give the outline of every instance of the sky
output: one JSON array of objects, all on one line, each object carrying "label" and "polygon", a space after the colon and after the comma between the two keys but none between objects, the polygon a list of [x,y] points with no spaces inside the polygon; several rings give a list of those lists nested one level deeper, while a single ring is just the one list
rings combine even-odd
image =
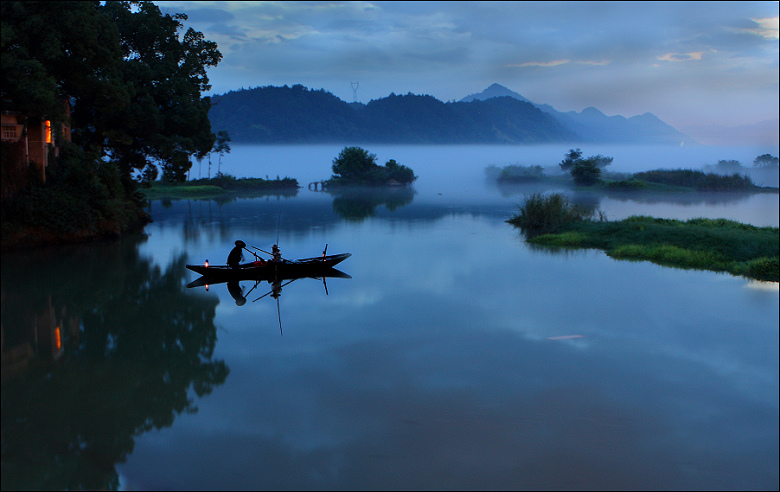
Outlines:
[{"label": "sky", "polygon": [[346,101],[368,102],[392,94],[427,94],[446,102],[460,99],[498,83],[538,104],[549,104],[559,111],[579,111],[592,106],[609,115],[632,116],[650,112],[680,130],[713,125],[732,127],[779,119],[778,2],[296,2],[251,2],[157,1],[163,13],[187,13],[186,25],[203,33],[206,39],[217,42],[224,59],[208,72],[213,95],[247,88],[301,84],[311,89],[323,89]]}]

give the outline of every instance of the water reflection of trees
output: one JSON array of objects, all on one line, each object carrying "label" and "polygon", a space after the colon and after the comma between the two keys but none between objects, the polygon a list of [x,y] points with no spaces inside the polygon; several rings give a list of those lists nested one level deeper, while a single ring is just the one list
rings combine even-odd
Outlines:
[{"label": "water reflection of trees", "polygon": [[134,448],[134,438],[146,431],[170,426],[178,413],[197,411],[192,394],[202,397],[224,382],[229,371],[224,361],[212,359],[217,337],[214,319],[217,300],[184,295],[185,258],[179,257],[164,271],[138,255],[138,240],[107,244],[75,246],[32,255],[17,254],[3,263],[2,301],[3,359],[2,403],[3,489],[116,489],[119,485],[115,464],[125,461]]},{"label": "water reflection of trees", "polygon": [[375,216],[377,207],[384,205],[390,212],[407,205],[413,201],[415,193],[414,189],[410,187],[378,187],[376,188],[336,188],[327,192],[333,196],[333,210],[343,219],[351,221],[361,221],[366,218]]}]

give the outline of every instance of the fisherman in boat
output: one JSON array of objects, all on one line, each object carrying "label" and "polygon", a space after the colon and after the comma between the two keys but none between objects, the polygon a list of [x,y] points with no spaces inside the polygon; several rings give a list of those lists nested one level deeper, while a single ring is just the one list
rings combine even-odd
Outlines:
[{"label": "fisherman in boat", "polygon": [[277,262],[281,261],[281,253],[277,245],[275,243],[272,247],[272,261]]},{"label": "fisherman in boat", "polygon": [[239,264],[243,259],[243,254],[242,252],[246,245],[243,241],[239,240],[235,241],[235,246],[231,251],[227,259],[227,263],[230,267],[235,269],[239,268]]}]

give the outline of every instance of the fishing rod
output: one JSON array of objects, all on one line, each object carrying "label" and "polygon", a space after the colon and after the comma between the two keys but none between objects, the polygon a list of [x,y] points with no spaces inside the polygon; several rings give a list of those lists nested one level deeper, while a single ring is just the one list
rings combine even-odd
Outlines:
[{"label": "fishing rod", "polygon": [[[268,254],[273,257],[273,253],[269,252],[257,247],[253,246],[251,247],[261,252]],[[281,257],[283,260],[289,263],[296,263],[298,262],[294,260],[290,260],[283,257]]]}]

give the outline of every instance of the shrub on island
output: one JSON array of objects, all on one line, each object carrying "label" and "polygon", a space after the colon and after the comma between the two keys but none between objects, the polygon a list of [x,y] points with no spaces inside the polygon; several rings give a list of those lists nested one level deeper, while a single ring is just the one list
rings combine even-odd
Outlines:
[{"label": "shrub on island", "polygon": [[383,185],[408,185],[417,179],[412,169],[406,166],[398,164],[394,159],[390,159],[383,167],[376,164],[376,155],[360,147],[354,146],[346,146],[333,161],[332,168],[333,174],[329,184],[336,185],[368,185],[372,186]]}]

